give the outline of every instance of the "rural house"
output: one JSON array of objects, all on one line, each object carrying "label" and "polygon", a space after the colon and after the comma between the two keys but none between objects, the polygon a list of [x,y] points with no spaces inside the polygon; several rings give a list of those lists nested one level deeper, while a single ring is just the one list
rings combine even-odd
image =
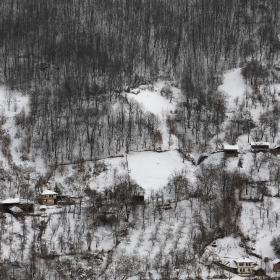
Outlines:
[{"label": "rural house", "polygon": [[255,262],[248,258],[243,257],[235,261],[237,268],[237,273],[243,275],[249,275],[253,273],[253,270],[256,265],[257,267],[257,264]]},{"label": "rural house", "polygon": [[39,198],[38,200],[39,204],[48,206],[55,205],[57,202],[57,197],[58,193],[55,192],[50,190],[45,190],[44,192],[40,193]]},{"label": "rural house", "polygon": [[252,152],[261,152],[259,151],[265,152],[269,151],[270,143],[268,142],[251,142],[251,148]]},{"label": "rural house", "polygon": [[75,201],[68,196],[66,195],[57,195],[57,205],[63,206],[70,205],[75,205]]},{"label": "rural house", "polygon": [[20,198],[8,198],[8,199],[1,201],[1,209],[3,212],[8,210],[9,208],[14,206],[18,206],[20,202]]},{"label": "rural house", "polygon": [[145,203],[144,200],[144,195],[134,195],[132,198],[132,202],[135,204],[144,204]]},{"label": "rural house", "polygon": [[140,204],[144,204],[145,202],[144,198],[145,194],[145,192],[140,186],[140,189],[134,193],[134,195],[132,197],[132,203],[137,204],[135,205]]},{"label": "rural house", "polygon": [[2,212],[9,212],[11,208],[16,206],[17,207],[23,211],[26,212],[31,212],[34,210],[34,206],[33,202],[29,201],[25,200],[27,199],[13,198],[9,198],[0,202],[0,205]]},{"label": "rural house", "polygon": [[280,259],[276,258],[278,259],[276,259],[272,262],[273,264],[273,271],[276,272],[280,272]]},{"label": "rural house", "polygon": [[238,146],[236,145],[228,145],[224,144],[223,147],[223,149],[225,157],[238,157]]},{"label": "rural house", "polygon": [[277,146],[271,149],[272,153],[276,155],[280,155],[280,145]]}]

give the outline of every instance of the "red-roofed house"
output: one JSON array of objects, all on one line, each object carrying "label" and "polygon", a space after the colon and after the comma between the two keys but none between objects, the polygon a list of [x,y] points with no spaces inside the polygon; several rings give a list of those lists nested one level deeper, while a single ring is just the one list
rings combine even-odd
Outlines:
[{"label": "red-roofed house", "polygon": [[280,272],[280,259],[276,258],[278,259],[276,259],[272,262],[273,264],[273,271],[276,272]]},{"label": "red-roofed house", "polygon": [[280,145],[277,145],[277,146],[271,149],[272,153],[276,155],[280,155]]}]

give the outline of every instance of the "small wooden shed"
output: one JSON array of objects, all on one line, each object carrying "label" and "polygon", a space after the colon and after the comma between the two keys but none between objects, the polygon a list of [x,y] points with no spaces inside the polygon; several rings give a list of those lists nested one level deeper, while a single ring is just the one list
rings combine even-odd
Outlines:
[{"label": "small wooden shed", "polygon": [[226,157],[238,157],[238,146],[236,145],[229,145],[225,144],[223,145],[223,149],[225,156]]},{"label": "small wooden shed", "polygon": [[276,259],[272,262],[273,264],[273,271],[276,272],[280,272],[280,259],[276,258],[278,259]]},{"label": "small wooden shed", "polygon": [[11,211],[10,210],[11,208],[15,206],[19,208],[24,212],[33,212],[34,210],[34,203],[25,199],[15,198],[9,198],[0,202],[0,207],[3,212]]},{"label": "small wooden shed", "polygon": [[7,211],[10,207],[17,206],[20,204],[20,198],[9,198],[7,199],[6,199],[2,201],[1,200],[0,206],[1,204],[1,209],[3,212]]},{"label": "small wooden shed", "polygon": [[259,151],[265,152],[269,151],[270,145],[270,143],[268,142],[251,142],[251,148],[252,152],[261,152]]},{"label": "small wooden shed", "polygon": [[144,195],[135,195],[131,198],[133,198],[132,202],[135,204],[144,204],[145,203],[144,199]]},{"label": "small wooden shed", "polygon": [[280,145],[277,146],[271,149],[272,153],[276,155],[280,155]]}]

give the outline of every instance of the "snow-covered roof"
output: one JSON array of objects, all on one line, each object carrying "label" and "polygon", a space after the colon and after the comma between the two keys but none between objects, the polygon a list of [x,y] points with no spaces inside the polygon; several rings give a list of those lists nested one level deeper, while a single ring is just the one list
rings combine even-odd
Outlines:
[{"label": "snow-covered roof", "polygon": [[3,204],[34,204],[34,202],[26,199],[14,198],[7,198],[9,199],[2,200],[0,203]]},{"label": "snow-covered roof", "polygon": [[222,264],[228,267],[235,268],[237,268],[237,266],[234,260],[235,259],[222,259]]},{"label": "snow-covered roof", "polygon": [[276,258],[278,259],[276,259],[271,263],[276,264],[280,262],[280,259]]},{"label": "snow-covered roof", "polygon": [[268,142],[251,142],[250,145],[253,146],[268,146],[271,144]]},{"label": "snow-covered roof", "polygon": [[10,210],[15,213],[19,213],[23,212],[23,210],[16,206],[12,206],[14,207],[10,207]]},{"label": "snow-covered roof", "polygon": [[34,202],[27,199],[20,199],[20,203],[23,204],[34,204]]},{"label": "snow-covered roof", "polygon": [[280,145],[275,145],[271,148],[274,149],[279,149],[280,147]]},{"label": "snow-covered roof", "polygon": [[256,263],[254,261],[248,258],[244,257],[241,258],[235,261],[238,263],[246,262],[247,263]]},{"label": "snow-covered roof", "polygon": [[56,195],[59,194],[55,192],[50,190],[46,190],[42,192],[41,195]]},{"label": "snow-covered roof", "polygon": [[4,200],[0,203],[4,204],[7,204],[20,203],[20,198],[9,198]]},{"label": "snow-covered roof", "polygon": [[224,149],[225,150],[238,150],[238,145],[231,145],[225,144],[223,145]]}]

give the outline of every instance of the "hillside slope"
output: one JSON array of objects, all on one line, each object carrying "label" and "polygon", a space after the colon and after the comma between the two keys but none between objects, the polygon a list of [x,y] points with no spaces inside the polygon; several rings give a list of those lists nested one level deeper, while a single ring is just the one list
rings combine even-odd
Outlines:
[{"label": "hillside slope", "polygon": [[[18,197],[32,199],[35,204],[35,212],[19,218],[7,213],[2,215],[1,252],[3,264],[7,262],[20,263],[16,271],[21,271],[22,265],[31,265],[34,257],[43,270],[32,271],[36,277],[48,270],[52,280],[62,274],[65,280],[71,274],[81,278],[100,279],[114,275],[135,279],[136,275],[153,275],[154,279],[162,279],[163,275],[186,277],[192,276],[211,277],[225,274],[218,266],[198,266],[197,261],[201,260],[206,263],[210,256],[220,260],[233,260],[249,254],[250,258],[270,274],[272,264],[263,263],[263,257],[276,258],[270,243],[278,229],[279,197],[270,197],[278,192],[276,181],[272,178],[271,171],[279,162],[278,157],[270,153],[252,153],[248,140],[248,135],[241,134],[236,141],[239,147],[238,158],[225,158],[220,146],[216,151],[216,138],[227,144],[231,117],[245,109],[246,94],[252,93],[251,87],[246,85],[239,68],[225,73],[223,83],[220,87],[227,101],[227,116],[220,133],[211,142],[211,149],[203,163],[196,166],[179,152],[176,130],[171,131],[167,121],[176,117],[175,112],[182,96],[180,90],[169,85],[173,97],[167,99],[160,93],[170,82],[159,82],[149,89],[144,85],[132,91],[137,93],[123,93],[128,102],[138,102],[142,109],[158,116],[158,126],[162,139],[160,143],[161,150],[155,151],[135,150],[126,154],[124,150],[116,157],[110,157],[99,160],[59,165],[54,170],[47,166],[44,157],[44,151],[31,146],[30,154],[24,150],[25,128],[15,124],[16,118],[24,111],[28,113],[28,97],[14,92],[13,106],[7,109],[7,89],[2,86],[2,127],[12,140],[8,147],[11,157],[1,154],[3,179],[1,198]],[[233,192],[237,197],[236,201],[230,201],[234,207],[227,218],[237,227],[235,231],[228,230],[223,221],[223,212],[215,214],[215,203],[220,204],[224,193],[216,179],[220,176],[233,176]],[[38,192],[46,188],[59,189],[63,193],[77,198],[75,206],[58,207],[49,206],[44,214],[40,213],[37,201]],[[249,141],[254,141],[260,125],[260,115],[271,109],[248,98],[247,106],[255,123],[249,134]],[[126,187],[132,185],[145,191],[145,205],[132,205],[129,199],[131,194]],[[199,146],[195,145],[189,159],[196,158],[199,153]],[[118,197],[117,191],[119,187],[126,191],[125,197]],[[39,178],[47,178],[47,182],[38,186]],[[214,200],[207,198],[206,190],[215,196]],[[46,259],[56,259],[46,268]],[[216,178],[206,177],[216,171]],[[234,178],[243,178],[245,185]],[[232,279],[242,279],[238,276],[231,274]],[[216,239],[216,248],[210,245]],[[277,89],[277,85],[270,85],[271,88]],[[265,182],[265,190],[260,182]],[[277,143],[279,135],[274,138]],[[22,248],[18,253],[16,248]]]}]

